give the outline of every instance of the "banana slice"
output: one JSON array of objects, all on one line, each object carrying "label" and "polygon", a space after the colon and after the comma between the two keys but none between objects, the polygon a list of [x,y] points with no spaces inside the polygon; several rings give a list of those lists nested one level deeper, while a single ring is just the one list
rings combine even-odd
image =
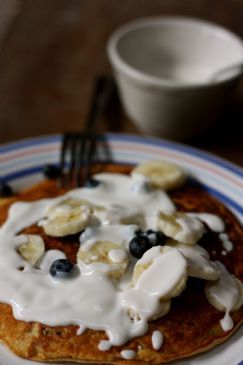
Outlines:
[{"label": "banana slice", "polygon": [[214,263],[210,261],[210,258],[208,252],[204,248],[199,245],[188,245],[176,242],[177,241],[167,240],[167,244],[173,247],[178,249],[183,255],[186,258],[188,266],[188,276],[194,277],[207,280],[217,280],[219,276],[219,270],[215,267]]},{"label": "banana slice", "polygon": [[89,224],[91,217],[92,210],[91,206],[88,202],[81,200],[69,198],[69,199],[63,201],[59,204],[55,206],[50,208],[47,213],[47,219],[43,223],[43,228],[46,234],[50,236],[58,237],[62,237],[68,235],[77,233],[81,231]]},{"label": "banana slice", "polygon": [[138,260],[134,268],[133,275],[133,281],[137,288],[150,295],[158,296],[163,301],[179,295],[185,289],[187,278],[187,262],[183,255],[176,249],[169,246],[156,246],[145,252],[145,253],[140,260]]},{"label": "banana slice", "polygon": [[175,165],[165,161],[161,160],[154,160],[150,161],[144,162],[135,167],[132,172],[132,177],[138,175],[143,175],[148,178],[149,182],[156,187],[161,188],[165,190],[168,190],[176,188],[180,186],[185,182],[186,176],[184,171],[179,167]]},{"label": "banana slice", "polygon": [[230,274],[222,263],[216,261],[215,264],[220,273],[219,279],[214,282],[207,282],[205,289],[205,294],[210,304],[218,310],[221,311],[225,311],[229,312],[237,310],[242,306],[243,302],[243,285],[240,280],[239,280],[231,274]]},{"label": "banana slice", "polygon": [[184,213],[178,212],[169,215],[162,212],[159,212],[157,219],[157,225],[158,229],[162,231],[165,235],[176,240],[177,241],[188,244],[195,244],[202,236],[204,232],[204,228],[203,224],[198,219],[190,217]]},{"label": "banana slice", "polygon": [[39,236],[37,235],[26,235],[26,237],[27,241],[19,246],[18,249],[19,254],[29,263],[33,266],[37,264],[44,254],[45,250],[45,247],[43,239]]},{"label": "banana slice", "polygon": [[122,275],[126,272],[129,263],[129,259],[126,250],[119,245],[115,243],[107,241],[99,241],[88,250],[89,251],[83,250],[81,245],[77,255],[77,259],[86,265],[91,266],[94,270],[106,272],[108,276],[114,279],[120,279]]}]

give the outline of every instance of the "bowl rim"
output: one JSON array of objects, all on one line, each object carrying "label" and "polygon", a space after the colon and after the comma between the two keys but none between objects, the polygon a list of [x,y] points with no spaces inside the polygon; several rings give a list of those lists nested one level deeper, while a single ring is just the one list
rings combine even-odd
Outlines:
[{"label": "bowl rim", "polygon": [[138,70],[122,59],[117,49],[118,42],[122,37],[135,30],[153,25],[159,25],[168,23],[171,24],[175,23],[185,25],[192,25],[198,27],[202,27],[206,28],[210,31],[219,34],[221,38],[229,39],[237,43],[242,49],[242,63],[243,61],[243,40],[236,34],[230,30],[220,25],[200,18],[174,15],[164,15],[162,16],[152,16],[135,19],[123,25],[114,31],[109,38],[107,44],[107,53],[111,64],[116,71],[120,71],[127,76],[136,81],[145,85],[150,86],[170,88],[172,89],[179,88],[189,89],[192,88],[205,88],[220,85],[236,79],[240,77],[242,73],[240,69],[236,72],[221,79],[214,79],[209,82],[200,81],[196,83],[188,83],[165,79],[161,77],[152,76],[148,73]]}]

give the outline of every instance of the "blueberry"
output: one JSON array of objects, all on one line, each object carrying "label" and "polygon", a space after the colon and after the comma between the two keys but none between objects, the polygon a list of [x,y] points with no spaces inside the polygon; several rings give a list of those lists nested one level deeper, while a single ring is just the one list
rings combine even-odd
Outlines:
[{"label": "blueberry", "polygon": [[157,245],[163,246],[164,245],[165,245],[167,237],[160,231],[158,231],[156,232],[157,238]]},{"label": "blueberry", "polygon": [[161,246],[165,245],[166,241],[166,236],[160,231],[155,231],[151,229],[150,229],[146,231],[146,234],[148,238],[151,245],[152,246]]},{"label": "blueberry", "polygon": [[147,236],[143,234],[139,234],[141,235],[135,235],[137,236],[133,237],[129,244],[129,249],[131,254],[138,259],[141,258],[146,251],[151,248],[151,246],[149,240]]},{"label": "blueberry", "polygon": [[48,178],[51,179],[55,179],[59,177],[61,173],[61,171],[59,167],[55,165],[51,164],[48,164],[44,166],[43,171],[44,175]]},{"label": "blueberry", "polygon": [[154,230],[150,229],[149,228],[146,232],[146,235],[154,234],[156,232]]},{"label": "blueberry", "polygon": [[52,264],[50,268],[50,273],[53,277],[66,278],[73,274],[74,267],[73,263],[67,259],[56,259]]},{"label": "blueberry", "polygon": [[85,182],[85,187],[93,188],[97,187],[100,183],[99,181],[91,177]]},{"label": "blueberry", "polygon": [[6,183],[2,180],[0,180],[0,196],[3,197],[8,197],[12,195],[13,193],[12,188]]}]

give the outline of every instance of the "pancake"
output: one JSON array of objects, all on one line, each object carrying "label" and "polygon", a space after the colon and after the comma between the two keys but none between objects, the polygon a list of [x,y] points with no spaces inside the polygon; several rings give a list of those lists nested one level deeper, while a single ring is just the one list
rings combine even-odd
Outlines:
[{"label": "pancake", "polygon": [[[172,299],[171,309],[165,316],[149,322],[148,331],[142,336],[133,338],[121,346],[114,346],[107,351],[99,351],[98,346],[100,341],[108,339],[105,332],[88,329],[81,335],[77,335],[78,326],[74,325],[62,326],[49,326],[42,323],[21,321],[14,318],[11,306],[0,302],[0,340],[16,354],[21,357],[31,360],[46,361],[71,361],[83,363],[122,364],[158,364],[180,359],[206,351],[227,340],[239,327],[243,319],[243,308],[234,311],[230,314],[234,322],[233,328],[228,331],[223,331],[219,322],[222,317],[222,313],[209,304],[204,292],[205,280],[194,278],[188,278],[186,289],[179,296]],[[223,247],[219,235],[207,228],[199,244],[206,249],[210,255],[212,261],[218,260],[224,264],[227,269],[241,281],[243,281],[243,228],[235,216],[220,202],[212,196],[199,185],[192,182],[188,182],[180,188],[173,190],[168,194],[180,212],[205,212],[215,214],[222,218],[226,225],[225,231],[235,248],[226,255],[222,254]],[[0,224],[4,223],[7,218],[9,208],[15,201],[34,201],[38,199],[55,197],[64,194],[67,190],[57,186],[55,181],[47,180],[4,201],[0,206]],[[63,251],[68,259],[75,263],[80,243],[78,235],[72,235],[60,238],[52,237],[45,234],[42,226],[35,224],[23,229],[21,233],[30,234],[38,234],[43,238],[46,250],[57,249]],[[154,331],[160,331],[165,338],[161,349],[155,351],[150,340]],[[105,165],[102,169],[109,172],[120,172],[126,174],[132,170],[130,166]],[[122,350],[133,350],[137,353],[135,359],[124,359],[121,355]]]}]

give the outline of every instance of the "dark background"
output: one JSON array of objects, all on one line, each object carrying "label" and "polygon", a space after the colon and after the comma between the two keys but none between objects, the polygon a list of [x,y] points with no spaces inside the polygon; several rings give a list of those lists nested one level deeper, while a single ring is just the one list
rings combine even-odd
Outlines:
[{"label": "dark background", "polygon": [[[243,0],[82,0],[13,0],[14,14],[10,16],[1,38],[0,49],[0,143],[37,135],[61,132],[65,130],[81,130],[87,113],[95,76],[102,73],[112,73],[106,54],[106,45],[109,35],[120,25],[135,18],[152,15],[172,14],[192,16],[215,22],[226,27],[243,36]],[[186,142],[219,154],[243,166],[243,88],[241,83],[231,103],[218,123],[203,135]],[[102,125],[103,130],[138,133],[135,127],[123,114],[117,104]]]}]

